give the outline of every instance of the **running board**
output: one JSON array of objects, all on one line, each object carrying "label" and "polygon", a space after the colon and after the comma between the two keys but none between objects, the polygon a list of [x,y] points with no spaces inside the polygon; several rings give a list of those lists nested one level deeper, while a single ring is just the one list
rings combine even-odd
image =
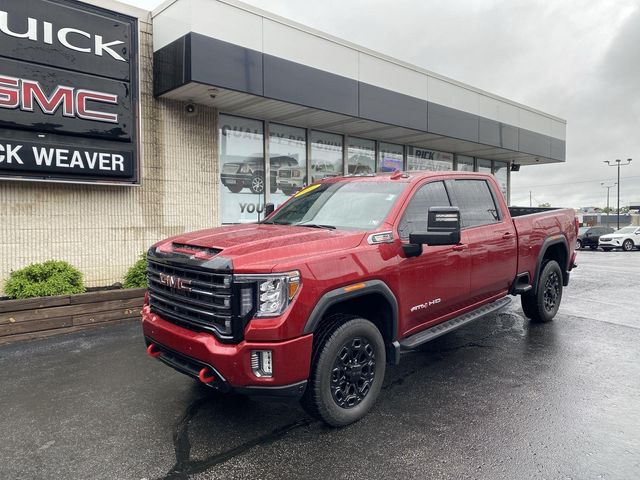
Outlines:
[{"label": "running board", "polygon": [[482,306],[477,309],[434,326],[404,339],[400,341],[400,345],[401,349],[406,350],[415,348],[420,345],[452,331],[469,323],[493,313],[505,307],[511,303],[511,298],[504,297],[489,304]]}]

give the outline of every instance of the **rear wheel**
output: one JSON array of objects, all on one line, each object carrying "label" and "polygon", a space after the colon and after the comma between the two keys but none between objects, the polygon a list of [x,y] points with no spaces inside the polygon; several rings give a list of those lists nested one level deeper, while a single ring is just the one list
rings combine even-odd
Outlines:
[{"label": "rear wheel", "polygon": [[227,185],[228,190],[229,189],[231,193],[239,193],[242,189],[243,187],[240,185]]},{"label": "rear wheel", "polygon": [[549,260],[543,266],[535,293],[521,296],[521,301],[524,314],[533,321],[542,322],[550,322],[555,316],[559,308],[562,296],[563,287],[562,278],[562,274],[559,264],[554,260]]},{"label": "rear wheel", "polygon": [[595,245],[589,247],[591,248],[589,249],[593,250],[597,250],[598,247]]},{"label": "rear wheel", "polygon": [[604,252],[608,252],[612,250],[612,248],[610,247],[602,247],[602,249]]},{"label": "rear wheel", "polygon": [[582,247],[582,241],[578,239],[576,242],[576,249],[581,249]]},{"label": "rear wheel", "polygon": [[624,251],[632,251],[634,247],[634,244],[632,240],[628,239],[623,242],[622,247]]},{"label": "rear wheel", "polygon": [[331,327],[316,334],[320,341],[314,347],[310,376],[306,390],[301,402],[306,411],[313,416],[334,427],[344,426],[353,423],[365,416],[373,406],[381,389],[386,367],[386,356],[384,342],[379,330],[374,324],[367,320],[353,316],[337,315],[329,319]]}]

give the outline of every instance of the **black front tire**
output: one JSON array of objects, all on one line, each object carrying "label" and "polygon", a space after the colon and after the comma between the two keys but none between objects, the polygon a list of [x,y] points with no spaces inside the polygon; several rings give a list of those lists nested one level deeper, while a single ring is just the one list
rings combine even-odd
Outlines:
[{"label": "black front tire", "polygon": [[576,248],[577,250],[582,249],[583,245],[582,246],[582,242],[581,240],[577,240],[576,243]]},{"label": "black front tire", "polygon": [[328,327],[314,335],[318,340],[314,345],[310,374],[306,390],[301,401],[302,405],[309,414],[334,427],[346,426],[359,420],[371,410],[380,392],[384,378],[386,363],[386,355],[384,341],[377,327],[367,319],[339,314],[327,319]]},{"label": "black front tire", "polygon": [[597,250],[598,248],[598,247],[594,245],[589,247],[591,248],[589,249],[593,250]]},{"label": "black front tire", "polygon": [[604,252],[608,252],[612,250],[612,248],[610,247],[602,247],[602,249]]},{"label": "black front tire", "polygon": [[231,193],[239,193],[242,189],[243,187],[240,185],[227,185],[227,187]]},{"label": "black front tire", "polygon": [[533,321],[545,323],[553,320],[559,308],[562,299],[563,285],[562,272],[557,262],[553,260],[549,260],[543,266],[538,282],[536,291],[532,294],[526,294],[521,296],[521,302],[524,314]]},{"label": "black front tire", "polygon": [[632,251],[634,248],[634,244],[632,240],[628,239],[624,241],[622,245],[622,249],[627,252]]},{"label": "black front tire", "polygon": [[282,188],[282,191],[286,196],[290,196],[294,195],[297,191],[296,189]]}]

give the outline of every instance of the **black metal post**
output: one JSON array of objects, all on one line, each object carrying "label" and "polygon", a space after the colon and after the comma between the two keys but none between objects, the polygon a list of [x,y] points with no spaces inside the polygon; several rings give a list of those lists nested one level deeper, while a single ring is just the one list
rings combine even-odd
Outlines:
[{"label": "black metal post", "polygon": [[620,160],[617,160],[617,228],[619,231],[620,227]]},{"label": "black metal post", "polygon": [[632,159],[628,158],[626,164],[622,164],[620,159],[616,159],[614,164],[609,161],[604,161],[607,165],[612,166],[617,166],[617,180],[618,178],[617,185],[617,229],[621,228],[620,227],[620,167],[623,166],[630,165]]}]

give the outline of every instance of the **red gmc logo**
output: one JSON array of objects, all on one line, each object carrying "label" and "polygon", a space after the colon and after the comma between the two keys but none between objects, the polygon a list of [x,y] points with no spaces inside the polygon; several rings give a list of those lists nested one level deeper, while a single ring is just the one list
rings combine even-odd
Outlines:
[{"label": "red gmc logo", "polygon": [[95,109],[98,105],[91,108],[91,104],[109,104],[113,105],[118,103],[118,96],[113,94],[84,89],[77,89],[67,86],[57,86],[48,96],[37,81],[0,75],[0,108],[11,109],[19,109],[23,111],[33,112],[36,104],[44,114],[53,115],[58,109],[62,108],[62,115],[66,117],[75,117],[88,120],[111,123],[118,123],[118,114],[103,112]]},{"label": "red gmc logo", "polygon": [[159,277],[161,283],[171,288],[171,289],[191,291],[190,287],[189,289],[190,282],[179,277],[164,274],[160,272]]}]

